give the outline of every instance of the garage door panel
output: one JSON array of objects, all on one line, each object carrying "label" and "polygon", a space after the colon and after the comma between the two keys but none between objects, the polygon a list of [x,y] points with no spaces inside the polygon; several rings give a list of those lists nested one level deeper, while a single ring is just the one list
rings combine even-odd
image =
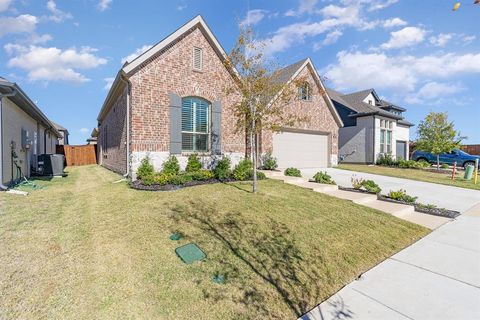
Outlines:
[{"label": "garage door panel", "polygon": [[305,133],[284,132],[273,135],[273,156],[277,158],[278,164],[280,168],[292,167],[303,168],[309,168],[328,167],[328,136],[324,135]]}]

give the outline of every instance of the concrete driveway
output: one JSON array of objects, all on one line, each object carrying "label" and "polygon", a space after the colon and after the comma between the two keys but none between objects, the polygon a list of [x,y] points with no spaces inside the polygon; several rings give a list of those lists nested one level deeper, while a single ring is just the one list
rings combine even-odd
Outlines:
[{"label": "concrete driveway", "polygon": [[332,177],[338,185],[342,186],[351,187],[351,178],[354,174],[358,177],[374,180],[382,189],[382,193],[387,193],[391,190],[405,189],[408,194],[418,197],[418,202],[426,204],[433,204],[439,207],[464,212],[480,202],[480,191],[455,187],[431,183],[399,178],[385,176],[366,173],[343,170],[334,168],[324,168],[322,169],[301,169],[303,177],[311,178],[317,171],[327,171]]},{"label": "concrete driveway", "polygon": [[357,280],[349,284],[327,300],[299,319],[306,320],[351,319],[428,319],[434,320],[461,319],[480,319],[480,204],[455,220],[437,229],[424,238],[378,265],[364,274]]}]

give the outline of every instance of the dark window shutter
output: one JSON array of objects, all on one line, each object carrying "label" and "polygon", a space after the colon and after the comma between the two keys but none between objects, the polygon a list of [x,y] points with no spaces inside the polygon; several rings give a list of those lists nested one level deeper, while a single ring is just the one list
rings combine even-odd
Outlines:
[{"label": "dark window shutter", "polygon": [[215,154],[220,155],[221,153],[221,103],[220,101],[216,101],[212,103],[212,130],[211,134],[212,138],[212,154]]},{"label": "dark window shutter", "polygon": [[179,95],[172,93],[169,94],[170,102],[170,107],[169,105],[170,113],[170,154],[181,154],[182,146],[181,122],[182,110],[181,106],[182,102],[181,98]]}]

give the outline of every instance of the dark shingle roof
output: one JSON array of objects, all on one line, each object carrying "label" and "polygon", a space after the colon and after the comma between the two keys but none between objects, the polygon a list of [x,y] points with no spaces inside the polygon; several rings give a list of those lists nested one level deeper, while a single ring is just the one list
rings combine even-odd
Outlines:
[{"label": "dark shingle roof", "polygon": [[368,104],[362,101],[371,93],[377,96],[374,89],[369,89],[356,92],[344,95],[336,91],[331,89],[327,89],[331,99],[341,104],[355,112],[356,113],[350,116],[354,117],[370,115],[379,115],[387,117],[398,120],[403,119],[403,117],[390,112],[378,106]]},{"label": "dark shingle roof", "polygon": [[277,71],[273,76],[274,81],[278,83],[285,83],[289,81],[298,70],[308,59],[303,59],[299,61],[284,68]]},{"label": "dark shingle roof", "polygon": [[60,131],[66,131],[68,134],[68,130],[64,127],[55,122],[52,121],[52,122],[57,130]]}]

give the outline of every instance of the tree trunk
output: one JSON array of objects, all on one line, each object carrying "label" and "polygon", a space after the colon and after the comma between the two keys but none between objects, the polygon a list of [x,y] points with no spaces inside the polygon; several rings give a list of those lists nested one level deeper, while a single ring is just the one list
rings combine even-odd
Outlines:
[{"label": "tree trunk", "polygon": [[436,158],[437,156],[437,172],[439,170],[440,166],[439,154],[437,154]]},{"label": "tree trunk", "polygon": [[257,193],[257,164],[256,145],[256,136],[254,132],[255,130],[255,125],[253,120],[252,123],[252,127],[250,139],[251,141],[251,149],[253,168],[253,184],[252,189],[253,193]]}]

